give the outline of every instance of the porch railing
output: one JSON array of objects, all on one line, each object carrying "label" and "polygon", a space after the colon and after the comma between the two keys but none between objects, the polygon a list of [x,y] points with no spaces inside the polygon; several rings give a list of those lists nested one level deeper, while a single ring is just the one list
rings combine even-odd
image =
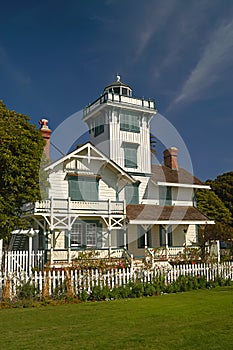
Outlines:
[{"label": "porch railing", "polygon": [[124,201],[112,201],[108,200],[92,201],[74,201],[69,198],[65,199],[60,199],[52,198],[42,201],[38,201],[34,203],[28,203],[24,204],[22,209],[26,213],[48,213],[60,211],[74,211],[87,213],[89,212],[94,213],[102,213],[121,214],[125,214],[125,205]]}]

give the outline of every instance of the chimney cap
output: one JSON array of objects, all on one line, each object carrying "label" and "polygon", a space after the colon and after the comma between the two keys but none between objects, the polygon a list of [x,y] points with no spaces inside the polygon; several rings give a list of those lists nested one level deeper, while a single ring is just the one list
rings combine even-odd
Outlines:
[{"label": "chimney cap", "polygon": [[50,130],[47,124],[48,122],[48,120],[44,118],[43,118],[39,120],[39,125],[40,123],[41,127],[40,129],[45,129]]}]

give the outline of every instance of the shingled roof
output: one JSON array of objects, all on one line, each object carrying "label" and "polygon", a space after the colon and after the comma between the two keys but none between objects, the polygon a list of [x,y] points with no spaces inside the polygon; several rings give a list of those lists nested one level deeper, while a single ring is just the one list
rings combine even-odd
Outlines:
[{"label": "shingled roof", "polygon": [[177,169],[179,170],[174,170],[166,166],[162,165],[163,166],[160,165],[152,164],[152,175],[151,180],[157,182],[157,181],[164,182],[175,183],[190,184],[199,185],[203,185],[203,182],[184,169],[182,168]]},{"label": "shingled roof", "polygon": [[204,215],[195,207],[179,206],[163,206],[155,205],[139,204],[137,205],[127,205],[126,209],[126,213],[128,220],[132,221],[133,220],[157,221],[185,221],[198,221],[198,222],[202,221],[205,222],[210,220]]}]

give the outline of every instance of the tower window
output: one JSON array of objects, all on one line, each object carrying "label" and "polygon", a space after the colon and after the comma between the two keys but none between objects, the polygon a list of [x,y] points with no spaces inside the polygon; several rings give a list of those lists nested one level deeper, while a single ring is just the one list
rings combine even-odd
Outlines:
[{"label": "tower window", "polygon": [[140,132],[140,122],[139,116],[129,112],[122,112],[120,116],[120,130],[125,131],[133,132],[138,133]]},{"label": "tower window", "polygon": [[124,144],[124,166],[128,168],[137,168],[137,151],[138,145],[132,144]]},{"label": "tower window", "polygon": [[94,137],[96,137],[104,132],[104,117],[102,116],[97,117],[94,121],[94,128],[93,126]]},{"label": "tower window", "polygon": [[127,90],[126,88],[122,88],[122,95],[128,95]]}]

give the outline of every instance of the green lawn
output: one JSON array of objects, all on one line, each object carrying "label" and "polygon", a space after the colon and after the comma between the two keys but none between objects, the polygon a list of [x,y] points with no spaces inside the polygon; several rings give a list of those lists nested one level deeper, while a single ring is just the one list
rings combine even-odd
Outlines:
[{"label": "green lawn", "polygon": [[220,287],[210,290],[202,290],[137,299],[84,303],[21,309],[0,309],[0,350],[28,349],[32,350],[41,349],[55,350],[64,349],[80,350],[89,349],[151,349],[160,350],[167,349],[171,350],[208,349],[233,349],[233,287]]}]

